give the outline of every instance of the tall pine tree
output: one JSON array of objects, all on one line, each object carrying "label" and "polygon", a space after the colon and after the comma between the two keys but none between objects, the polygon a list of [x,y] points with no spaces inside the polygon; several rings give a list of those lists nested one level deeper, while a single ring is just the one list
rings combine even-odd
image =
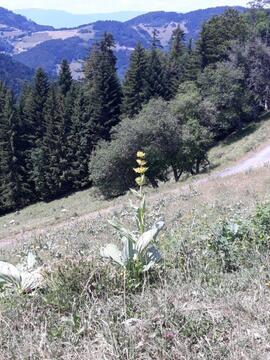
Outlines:
[{"label": "tall pine tree", "polygon": [[145,49],[139,43],[135,49],[130,58],[130,63],[129,68],[126,74],[123,89],[124,96],[123,101],[123,105],[122,109],[124,114],[130,117],[132,117],[140,112],[141,109],[146,100],[146,83],[145,76],[147,69],[147,59]]},{"label": "tall pine tree", "polygon": [[113,35],[105,33],[101,41],[93,48],[85,66],[86,88],[86,92],[88,96],[89,108],[89,116],[92,120],[92,132],[94,144],[100,139],[109,140],[111,128],[119,122],[120,112],[121,112],[122,94],[121,84],[120,83],[116,71],[116,58],[113,52],[113,49],[115,45]]},{"label": "tall pine tree", "polygon": [[36,72],[30,98],[27,104],[28,124],[28,137],[27,141],[29,145],[28,167],[31,181],[35,189],[33,189],[37,198],[41,198],[44,191],[44,173],[43,164],[45,155],[42,150],[42,145],[45,128],[44,110],[48,95],[49,89],[49,82],[47,74],[40,67]]},{"label": "tall pine tree", "polygon": [[67,157],[69,169],[68,180],[74,190],[79,190],[89,185],[89,175],[88,166],[91,153],[93,149],[91,127],[91,119],[88,115],[88,108],[89,106],[83,90],[81,87],[74,104],[74,111],[72,117],[70,132],[68,136],[68,142]]},{"label": "tall pine tree", "polygon": [[61,92],[61,94],[65,97],[71,89],[73,81],[72,76],[69,65],[67,61],[68,60],[63,60],[61,64],[61,66],[58,79],[58,84],[60,88]]},{"label": "tall pine tree", "polygon": [[171,40],[171,48],[169,56],[168,69],[168,74],[170,85],[170,97],[173,97],[176,93],[180,84],[183,80],[184,76],[184,70],[185,60],[186,48],[184,42],[185,33],[184,32],[179,25],[173,32]]},{"label": "tall pine tree", "polygon": [[55,87],[52,87],[49,93],[44,112],[45,124],[45,129],[42,146],[43,158],[42,172],[44,173],[44,183],[43,187],[42,198],[47,200],[52,199],[60,195],[68,192],[67,186],[68,175],[67,150],[67,142],[65,121],[64,112],[64,104],[63,99]]},{"label": "tall pine tree", "polygon": [[20,178],[17,173],[18,161],[15,145],[17,134],[17,118],[12,93],[6,89],[2,82],[0,84],[0,213],[13,210],[22,205],[20,189]]},{"label": "tall pine tree", "polygon": [[159,41],[157,37],[157,32],[155,31],[153,32],[152,47],[148,55],[147,64],[146,83],[147,81],[146,88],[146,97],[147,101],[154,97],[159,97],[168,98],[169,96],[168,82],[166,78],[166,73],[164,64],[160,50],[158,49],[159,45]]}]

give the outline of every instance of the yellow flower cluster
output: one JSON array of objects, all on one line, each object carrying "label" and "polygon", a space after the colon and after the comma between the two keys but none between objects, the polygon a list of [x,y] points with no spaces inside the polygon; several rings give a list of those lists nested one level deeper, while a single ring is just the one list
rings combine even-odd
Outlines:
[{"label": "yellow flower cluster", "polygon": [[145,160],[145,153],[141,151],[138,151],[137,154],[137,160],[136,160],[139,166],[139,167],[133,169],[135,172],[136,173],[141,175],[135,179],[136,182],[140,187],[144,185],[145,181],[145,174],[148,169],[147,166],[146,168],[147,163]]}]

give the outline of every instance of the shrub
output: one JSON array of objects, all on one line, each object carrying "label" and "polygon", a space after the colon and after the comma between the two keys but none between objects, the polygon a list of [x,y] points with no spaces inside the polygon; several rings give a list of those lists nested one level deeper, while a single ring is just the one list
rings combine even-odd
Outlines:
[{"label": "shrub", "polygon": [[95,186],[101,191],[104,196],[109,197],[117,196],[122,194],[132,186],[134,182],[134,175],[132,171],[132,167],[134,163],[133,155],[140,147],[147,155],[147,159],[149,166],[149,170],[147,173],[147,180],[152,186],[157,187],[159,181],[167,181],[172,170],[175,181],[179,180],[183,172],[187,171],[192,173],[199,170],[200,165],[206,158],[207,144],[210,138],[196,120],[192,119],[184,123],[173,114],[170,108],[170,104],[160,99],[154,99],[147,104],[140,114],[135,119],[124,119],[118,127],[116,127],[110,143],[104,142],[100,143],[91,158],[89,166],[90,174],[90,178]]}]

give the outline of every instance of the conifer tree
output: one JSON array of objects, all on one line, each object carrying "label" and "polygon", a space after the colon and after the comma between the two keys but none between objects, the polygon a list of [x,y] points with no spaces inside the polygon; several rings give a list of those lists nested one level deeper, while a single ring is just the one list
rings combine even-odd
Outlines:
[{"label": "conifer tree", "polygon": [[43,164],[45,155],[42,149],[42,144],[45,128],[44,110],[48,95],[49,89],[49,83],[47,74],[40,68],[36,72],[34,82],[28,104],[27,105],[28,127],[27,140],[29,148],[28,155],[28,169],[31,183],[34,185],[33,191],[36,197],[40,198],[45,191],[44,187],[45,185]]},{"label": "conifer tree", "polygon": [[184,58],[183,75],[182,81],[196,81],[200,73],[201,69],[201,62],[199,53],[197,47],[193,48],[192,41],[192,39],[190,39],[187,51]]},{"label": "conifer tree", "polygon": [[56,88],[53,86],[49,93],[48,99],[46,103],[44,114],[45,122],[45,129],[42,146],[43,158],[43,166],[42,171],[44,174],[44,184],[42,188],[42,199],[51,199],[64,193],[68,190],[65,186],[66,186],[68,176],[67,151],[67,144],[64,113],[64,105],[62,96],[58,93]]},{"label": "conifer tree", "polygon": [[169,60],[168,73],[170,85],[170,97],[173,97],[175,95],[180,84],[183,80],[184,74],[184,69],[186,54],[186,49],[184,43],[184,38],[185,34],[179,25],[173,32],[171,40],[171,48],[169,56]]},{"label": "conifer tree", "polygon": [[237,40],[241,42],[245,41],[247,34],[247,24],[244,18],[237,10],[230,9],[220,16],[213,16],[210,20],[203,24],[198,45],[201,58],[201,67],[202,69],[211,64],[221,61],[228,60],[228,56],[232,41]]},{"label": "conifer tree", "polygon": [[32,89],[29,84],[25,84],[18,102],[18,139],[16,145],[18,155],[19,159],[19,167],[18,171],[20,174],[22,181],[22,196],[26,205],[37,200],[35,189],[35,185],[32,178],[32,152],[35,148],[35,133],[34,129],[35,123],[33,123],[30,115],[32,106]]},{"label": "conifer tree", "polygon": [[86,85],[86,91],[88,96],[89,108],[89,115],[92,119],[92,130],[93,140],[95,144],[99,139],[110,139],[110,129],[119,122],[120,113],[122,98],[122,90],[116,71],[116,58],[113,52],[114,44],[114,40],[111,34],[105,33],[103,39],[92,50],[89,58],[86,63],[85,69]]},{"label": "conifer tree", "polygon": [[89,185],[89,178],[88,165],[91,152],[93,147],[92,140],[91,119],[88,115],[88,103],[84,93],[83,88],[81,88],[75,100],[74,107],[74,111],[71,120],[71,128],[68,137],[67,160],[69,169],[68,176],[68,180],[74,190],[79,190]]},{"label": "conifer tree", "polygon": [[168,98],[168,92],[166,75],[164,63],[163,64],[160,51],[157,49],[158,45],[157,33],[154,30],[153,34],[152,47],[148,55],[147,64],[147,68],[146,79],[147,83],[146,88],[146,97],[147,101],[154,97],[159,97]]},{"label": "conifer tree", "polygon": [[58,80],[58,84],[60,88],[61,92],[61,93],[65,98],[66,96],[70,90],[73,82],[72,76],[69,65],[67,61],[68,60],[63,60],[61,64],[61,66]]},{"label": "conifer tree", "polygon": [[48,94],[49,90],[49,83],[47,74],[40,67],[36,72],[34,80],[29,108],[29,120],[33,129],[33,135],[35,136],[34,143],[38,146],[42,140],[44,132],[44,109]]},{"label": "conifer tree", "polygon": [[15,108],[12,93],[6,89],[4,85],[0,82],[0,213],[3,213],[7,211],[13,210],[18,206],[22,205],[20,190],[20,178],[17,173],[18,161],[16,152],[15,143],[17,135],[16,133],[17,129]]},{"label": "conifer tree", "polygon": [[128,71],[127,71],[123,87],[124,98],[123,99],[123,111],[127,116],[132,117],[140,112],[141,109],[146,100],[146,85],[145,76],[147,69],[147,62],[146,53],[143,47],[139,43],[135,49],[130,58],[130,63]]}]

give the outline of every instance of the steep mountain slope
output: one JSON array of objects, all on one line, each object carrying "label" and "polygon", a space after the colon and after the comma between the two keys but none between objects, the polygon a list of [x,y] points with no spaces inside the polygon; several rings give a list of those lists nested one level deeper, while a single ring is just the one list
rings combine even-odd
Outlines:
[{"label": "steep mountain slope", "polygon": [[[202,23],[215,15],[223,13],[229,7],[218,7],[203,10],[199,10],[184,14],[180,14],[175,12],[153,12],[135,17],[134,19],[125,22],[113,21],[100,21],[70,29],[55,29],[51,27],[38,25],[21,16],[4,9],[0,9],[0,27],[2,27],[0,34],[0,52],[10,55],[27,66],[34,68],[41,66],[47,71],[52,74],[56,74],[60,63],[63,58],[67,58],[71,65],[75,79],[81,77],[82,63],[89,50],[95,42],[99,40],[102,35],[105,31],[113,33],[116,43],[116,47],[115,51],[118,59],[118,68],[120,76],[123,76],[128,65],[130,53],[139,41],[146,48],[151,46],[151,37],[154,29],[157,30],[160,40],[164,50],[168,49],[169,43],[173,30],[179,25],[185,30],[187,40],[191,38],[197,39]],[[245,8],[237,7],[238,11],[245,11]]]},{"label": "steep mountain slope", "polygon": [[[189,179],[183,183],[174,184],[168,183],[161,186],[159,190],[149,190],[149,198],[150,202],[160,199],[168,201],[167,217],[175,217],[177,207],[182,214],[183,194],[199,189],[194,202],[199,194],[213,199],[212,188],[216,194],[220,194],[220,184],[224,181],[235,183],[236,179],[246,176],[246,181],[253,181],[258,190],[259,181],[269,183],[270,167],[263,164],[270,164],[270,118],[268,117],[254,125],[248,125],[241,133],[235,134],[209,151],[209,157],[215,170],[207,175],[203,174]],[[109,201],[103,200],[94,195],[96,190],[89,189],[49,203],[40,203],[29,206],[20,211],[18,215],[14,213],[0,217],[0,249],[14,245],[22,240],[26,241],[32,237],[47,234],[49,229],[59,232],[75,223],[76,225],[84,223],[88,224],[114,214],[127,205],[129,194]],[[227,186],[225,200],[228,201],[227,194],[228,190],[237,193],[239,187]],[[247,191],[244,197],[245,201],[248,195],[254,200],[252,192]],[[179,196],[172,208],[171,201],[174,196]],[[261,172],[259,179],[254,176],[253,171]],[[264,194],[270,186],[265,186],[261,190]],[[249,188],[246,182],[241,181],[241,186]]]},{"label": "steep mountain slope", "polygon": [[0,53],[0,81],[2,81],[10,88],[14,91],[15,95],[19,93],[23,86],[26,81],[30,81],[32,78],[35,71],[21,63],[13,60],[11,57]]}]

